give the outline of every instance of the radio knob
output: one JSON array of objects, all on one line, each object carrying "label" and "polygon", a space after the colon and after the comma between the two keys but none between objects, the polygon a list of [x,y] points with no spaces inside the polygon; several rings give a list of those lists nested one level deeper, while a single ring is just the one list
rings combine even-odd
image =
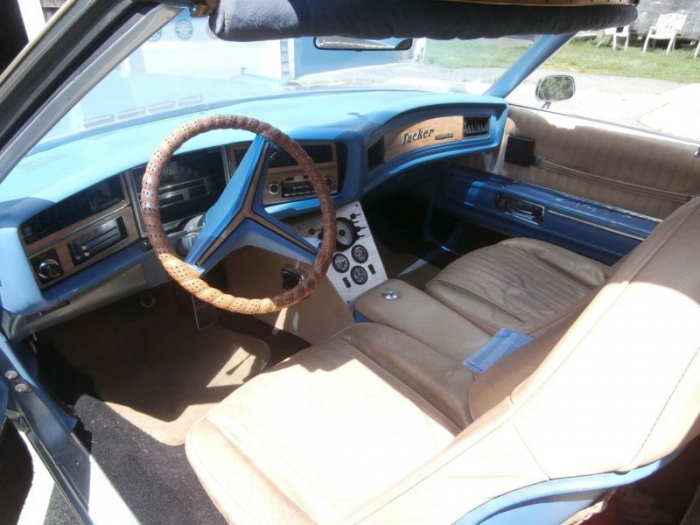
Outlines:
[{"label": "radio knob", "polygon": [[37,268],[37,272],[40,278],[44,280],[50,280],[55,279],[62,275],[62,268],[59,262],[53,259],[48,258],[43,260],[38,264]]},{"label": "radio knob", "polygon": [[328,176],[327,175],[324,179],[325,184],[328,186],[332,186],[334,182],[334,180],[332,177]]},{"label": "radio knob", "polygon": [[277,183],[270,183],[268,186],[268,192],[273,195],[277,194],[279,192],[280,188],[279,184]]}]

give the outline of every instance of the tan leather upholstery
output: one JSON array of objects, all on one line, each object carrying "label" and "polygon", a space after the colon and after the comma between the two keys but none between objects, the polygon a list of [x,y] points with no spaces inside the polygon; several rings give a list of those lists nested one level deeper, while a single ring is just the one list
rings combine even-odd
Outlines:
[{"label": "tan leather upholstery", "polygon": [[[700,174],[694,154],[698,146],[690,142],[599,122],[591,122],[577,117],[510,105],[509,114],[518,128],[510,132],[536,140],[535,153],[554,163],[578,170],[570,172],[535,166],[526,167],[505,163],[502,173],[513,179],[539,185],[661,219],[665,218],[685,201],[685,196],[700,194]],[[585,172],[594,177],[584,177]]]},{"label": "tan leather upholstery", "polygon": [[205,487],[228,520],[237,523],[401,523],[432,524],[451,523],[493,497],[546,480],[604,472],[623,472],[667,455],[700,433],[700,271],[695,271],[700,257],[700,201],[681,207],[614,271],[605,285],[575,321],[563,320],[529,345],[496,364],[476,380],[454,360],[390,328],[367,324],[357,325],[303,352],[243,385],[190,431],[187,444],[188,456]]},{"label": "tan leather upholstery", "polygon": [[513,238],[492,246],[473,251],[450,264],[426,285],[426,290],[449,307],[492,334],[503,326],[526,333],[534,333],[559,317],[578,308],[592,297],[592,293],[604,283],[610,272],[610,267],[545,242],[523,238]]},{"label": "tan leather upholstery", "polygon": [[368,324],[355,326],[298,354],[269,372],[258,376],[214,409],[189,435],[187,447],[188,457],[207,490],[227,518],[236,523],[335,523],[372,497],[386,490],[447,446],[471,420],[466,404],[472,373],[455,362],[390,328]]},{"label": "tan leather upholstery", "polygon": [[[360,296],[355,303],[355,310],[371,321],[395,328],[438,351],[461,362],[486,343],[492,335],[468,321],[444,304],[424,292],[401,280],[391,279]],[[388,300],[381,294],[389,289],[396,294],[396,299]]]}]

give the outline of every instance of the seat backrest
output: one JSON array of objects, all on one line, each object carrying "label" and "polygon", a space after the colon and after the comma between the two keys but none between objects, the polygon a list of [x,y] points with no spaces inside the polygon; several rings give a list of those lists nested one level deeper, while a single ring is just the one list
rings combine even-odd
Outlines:
[{"label": "seat backrest", "polygon": [[[614,471],[627,471],[662,458],[699,434],[700,356],[700,269],[700,200],[696,199],[680,208],[665,221],[617,268],[601,291],[571,326],[555,328],[548,338],[557,340],[553,347],[545,335],[540,343],[547,355],[535,372],[512,390],[505,402],[514,410],[512,421],[521,437],[549,477],[567,477]],[[487,383],[495,379],[484,374],[475,383]],[[480,386],[476,384],[469,396],[478,396]]]},{"label": "seat backrest", "polygon": [[664,458],[700,434],[700,286],[700,198],[677,209],[617,268],[609,281],[575,321],[563,321],[529,345],[508,356],[476,379],[469,393],[469,406],[475,421],[457,436],[452,445],[379,498],[363,517],[398,521],[420,520],[416,510],[426,507],[426,520],[454,521],[495,497],[549,480],[628,471]]},{"label": "seat backrest", "polygon": [[654,27],[656,31],[655,33],[658,38],[669,38],[673,36],[682,29],[687,18],[687,14],[677,13],[669,13],[667,14],[660,15]]},{"label": "seat backrest", "polygon": [[604,30],[604,34],[607,36],[625,37],[629,35],[629,24],[628,26],[608,28]]}]

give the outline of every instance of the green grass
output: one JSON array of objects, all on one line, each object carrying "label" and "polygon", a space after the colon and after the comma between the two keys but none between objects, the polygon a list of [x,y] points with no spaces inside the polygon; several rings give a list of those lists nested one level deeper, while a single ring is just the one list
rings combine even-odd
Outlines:
[{"label": "green grass", "polygon": [[[564,72],[651,78],[684,83],[700,83],[700,58],[693,59],[693,51],[678,49],[667,55],[661,45],[656,49],[651,49],[643,55],[640,48],[632,47],[625,51],[619,49],[615,52],[608,44],[597,48],[594,40],[574,40],[547,61],[542,68]],[[507,67],[526,49],[522,46],[512,47],[498,47],[479,41],[429,41],[426,50],[426,61],[451,69],[460,68],[493,68]]]}]

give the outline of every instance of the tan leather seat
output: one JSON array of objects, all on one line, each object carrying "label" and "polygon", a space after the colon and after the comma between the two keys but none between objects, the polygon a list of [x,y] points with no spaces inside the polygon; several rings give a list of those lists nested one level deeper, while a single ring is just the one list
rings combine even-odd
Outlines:
[{"label": "tan leather seat", "polygon": [[368,324],[353,326],[338,335],[301,352],[276,368],[255,378],[219,405],[190,433],[187,445],[188,456],[203,484],[224,515],[233,523],[336,523],[375,496],[390,488],[449,445],[471,421],[465,394],[473,381],[471,372],[454,361],[391,328]]},{"label": "tan leather seat", "polygon": [[685,205],[657,228],[616,270],[578,319],[564,319],[530,344],[503,359],[476,379],[454,360],[391,328],[369,324],[357,325],[292,357],[238,389],[192,429],[187,440],[187,455],[206,490],[227,519],[234,523],[405,523],[428,524],[452,523],[500,495],[552,480],[610,472],[626,472],[670,454],[700,433],[700,272],[694,270],[700,257],[700,201]]},{"label": "tan leather seat", "polygon": [[492,333],[504,326],[525,333],[535,333],[563,315],[579,309],[592,298],[593,294],[607,279],[611,271],[610,267],[545,242],[524,238],[514,238],[469,253],[450,264],[426,285],[426,291],[464,317]]}]

